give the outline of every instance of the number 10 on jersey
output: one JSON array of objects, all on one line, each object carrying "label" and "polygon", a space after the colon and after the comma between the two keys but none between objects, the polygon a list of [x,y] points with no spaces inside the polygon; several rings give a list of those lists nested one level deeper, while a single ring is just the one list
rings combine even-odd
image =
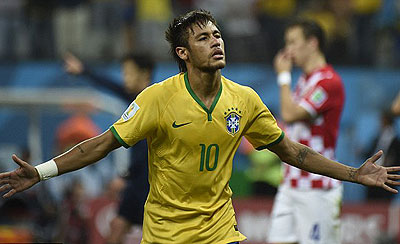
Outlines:
[{"label": "number 10 on jersey", "polygon": [[[204,171],[204,165],[207,171],[211,171],[215,170],[218,164],[219,148],[220,147],[216,144],[211,144],[208,146],[207,146],[204,144],[199,144],[201,148],[200,167],[200,171]],[[212,165],[210,165],[210,158],[212,150],[215,150],[214,159]]]}]

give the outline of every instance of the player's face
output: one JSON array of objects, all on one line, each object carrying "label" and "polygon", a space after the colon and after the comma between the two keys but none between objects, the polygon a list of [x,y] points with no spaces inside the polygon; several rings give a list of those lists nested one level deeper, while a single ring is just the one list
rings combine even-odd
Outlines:
[{"label": "player's face", "polygon": [[128,60],[123,63],[123,69],[124,85],[126,89],[127,89],[129,93],[136,94],[142,91],[142,90],[148,86],[149,80],[150,78],[148,72],[143,72],[133,60]]},{"label": "player's face", "polygon": [[194,67],[204,71],[215,71],[224,68],[226,64],[225,57],[224,42],[220,32],[216,26],[210,22],[205,26],[200,26],[195,23],[192,27],[192,32],[189,28],[189,33],[188,42],[189,46],[188,51],[188,58],[187,62]]},{"label": "player's face", "polygon": [[312,45],[310,41],[311,40],[306,39],[302,30],[301,27],[295,26],[296,27],[289,28],[285,33],[285,50],[289,55],[292,59],[292,60],[296,65],[301,67],[304,63],[305,64],[309,57],[312,51]]}]

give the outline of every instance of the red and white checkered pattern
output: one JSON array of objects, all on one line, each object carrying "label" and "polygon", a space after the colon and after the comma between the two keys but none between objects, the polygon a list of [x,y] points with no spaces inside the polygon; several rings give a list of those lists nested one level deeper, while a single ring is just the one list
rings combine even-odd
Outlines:
[{"label": "red and white checkered pattern", "polygon": [[[340,119],[345,99],[344,88],[341,79],[331,66],[329,65],[315,71],[307,76],[304,75],[299,78],[294,94],[294,101],[308,111],[313,117],[313,121],[306,121],[296,122],[287,126],[286,134],[293,140],[311,147],[318,152],[331,159],[334,159],[334,150],[336,145],[339,128]],[[328,189],[340,185],[340,181],[327,177],[307,172],[284,163],[284,183],[294,188],[303,189]]]}]

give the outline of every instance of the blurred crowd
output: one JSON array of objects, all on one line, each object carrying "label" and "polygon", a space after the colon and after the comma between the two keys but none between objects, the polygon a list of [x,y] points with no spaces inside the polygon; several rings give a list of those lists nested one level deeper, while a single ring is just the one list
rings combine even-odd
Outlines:
[{"label": "blurred crowd", "polygon": [[293,16],[304,16],[317,20],[327,32],[328,42],[326,53],[330,63],[357,66],[396,67],[400,66],[400,1],[395,0],[226,0],[1,0],[0,5],[0,61],[36,60],[40,59],[49,60],[59,59],[67,50],[87,60],[100,61],[108,61],[120,57],[125,53],[136,50],[147,51],[159,61],[170,61],[167,44],[164,38],[164,31],[169,21],[175,16],[192,9],[207,9],[215,15],[222,29],[228,55],[228,61],[237,62],[269,62],[282,46],[282,28]]}]

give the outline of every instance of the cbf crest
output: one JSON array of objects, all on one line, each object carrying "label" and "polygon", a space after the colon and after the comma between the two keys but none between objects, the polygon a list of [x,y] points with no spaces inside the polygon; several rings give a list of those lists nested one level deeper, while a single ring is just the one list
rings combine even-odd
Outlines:
[{"label": "cbf crest", "polygon": [[223,114],[225,115],[226,127],[228,133],[232,135],[235,135],[240,129],[240,120],[242,116],[241,115],[242,112],[237,108],[230,108]]}]

